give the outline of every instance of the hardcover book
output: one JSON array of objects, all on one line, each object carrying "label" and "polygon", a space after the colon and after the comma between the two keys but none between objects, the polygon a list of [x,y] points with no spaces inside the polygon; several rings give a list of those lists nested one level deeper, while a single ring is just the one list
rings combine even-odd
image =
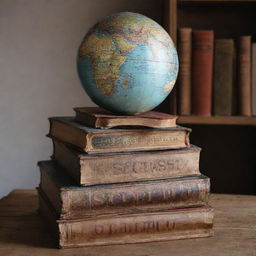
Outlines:
[{"label": "hardcover book", "polygon": [[255,117],[256,115],[256,43],[253,43],[252,46],[252,113]]},{"label": "hardcover book", "polygon": [[217,39],[215,41],[214,76],[214,115],[226,115],[230,116],[232,114],[233,82],[233,63],[234,41],[231,39]]},{"label": "hardcover book", "polygon": [[136,151],[159,150],[167,149],[184,148],[189,146],[189,134],[191,129],[178,126],[167,128],[162,128],[156,129],[152,128],[116,129],[101,129],[91,128],[74,121],[74,117],[50,117],[50,126],[49,137],[65,142],[77,147],[85,152],[90,153],[122,152]]},{"label": "hardcover book", "polygon": [[119,126],[143,126],[155,128],[161,128],[176,127],[176,122],[177,116],[175,116],[155,111],[151,111],[133,116],[116,115],[108,111],[101,108],[95,107],[85,107],[81,108],[74,108],[75,112],[76,112],[75,121],[82,123],[91,127],[98,128],[109,128]]},{"label": "hardcover book", "polygon": [[175,208],[183,208],[201,206],[207,204],[209,195],[210,185],[209,178],[202,176],[189,176],[181,178],[167,179],[148,181],[120,183],[101,185],[96,185],[83,187],[77,186],[73,179],[51,161],[43,161],[39,163],[41,177],[41,181],[38,189],[44,193],[54,207],[61,218],[81,217],[88,216],[126,213],[145,212],[155,210],[165,210]]},{"label": "hardcover book", "polygon": [[212,84],[213,60],[214,38],[214,32],[211,30],[196,30],[192,32],[192,114],[198,115],[209,116],[211,115],[212,101]]},{"label": "hardcover book", "polygon": [[86,218],[70,219],[62,219],[58,218],[53,208],[46,199],[39,195],[39,212],[48,225],[56,239],[57,243],[60,248],[67,248],[87,246],[118,244],[139,243],[157,241],[164,241],[191,238],[208,237],[213,235],[213,209],[208,206],[196,208],[179,209],[164,211],[141,213],[136,213],[117,215],[109,215]]},{"label": "hardcover book", "polygon": [[251,116],[252,112],[252,100],[251,79],[251,45],[252,47],[251,40],[251,36],[241,36],[239,39],[238,60],[238,84],[239,106],[239,113],[240,115]]},{"label": "hardcover book", "polygon": [[67,145],[56,140],[53,140],[54,150],[52,158],[70,174],[78,184],[83,186],[88,185],[137,181],[159,179],[170,178],[193,175],[200,175],[199,166],[199,159],[201,149],[195,146],[188,147],[190,148],[169,150],[144,152],[109,153],[101,154],[89,154],[83,153],[70,146]]},{"label": "hardcover book", "polygon": [[178,79],[179,91],[178,95],[179,95],[178,99],[179,113],[181,115],[190,115],[191,113],[191,71],[192,49],[191,51],[192,45],[192,29],[190,28],[180,28],[178,31],[178,49],[180,65]]}]

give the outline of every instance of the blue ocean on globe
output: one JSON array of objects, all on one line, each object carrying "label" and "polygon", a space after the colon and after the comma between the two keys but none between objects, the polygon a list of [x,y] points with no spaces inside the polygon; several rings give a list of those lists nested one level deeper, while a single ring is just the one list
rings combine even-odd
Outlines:
[{"label": "blue ocean on globe", "polygon": [[111,15],[101,20],[93,27],[89,31],[86,35],[79,49],[77,63],[78,73],[84,88],[87,93],[96,104],[106,109],[116,113],[128,115],[133,115],[145,112],[151,110],[160,104],[168,95],[171,91],[175,83],[178,72],[178,59],[176,50],[169,35],[161,26],[151,19],[143,15],[129,12],[124,12]]}]

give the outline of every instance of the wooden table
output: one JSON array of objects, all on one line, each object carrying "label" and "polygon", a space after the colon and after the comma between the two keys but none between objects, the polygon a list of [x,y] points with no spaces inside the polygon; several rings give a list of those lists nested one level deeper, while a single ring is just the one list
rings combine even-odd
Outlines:
[{"label": "wooden table", "polygon": [[256,256],[256,196],[232,195],[227,195],[215,194],[211,195],[211,204],[215,209],[215,225],[214,223],[215,236],[210,238],[191,239],[166,242],[158,242],[143,244],[91,247],[75,249],[55,249],[51,238],[37,213],[37,196],[35,190],[15,190],[6,197],[0,200],[0,256],[50,256],[54,255],[77,256],[99,256],[103,255],[112,256],[124,256],[128,255],[139,256],[149,256],[153,255],[160,256],[181,255],[198,256],[202,255],[207,256],[220,256],[224,255],[229,256]]}]

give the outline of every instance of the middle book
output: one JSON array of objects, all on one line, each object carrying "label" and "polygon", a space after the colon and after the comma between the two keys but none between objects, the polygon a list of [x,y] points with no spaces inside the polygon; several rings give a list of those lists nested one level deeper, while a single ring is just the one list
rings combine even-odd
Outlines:
[{"label": "middle book", "polygon": [[52,161],[43,161],[39,163],[41,175],[41,182],[39,187],[39,191],[48,198],[56,210],[57,214],[62,218],[67,218],[86,217],[98,215],[115,214],[134,213],[139,212],[160,211],[169,209],[195,207],[206,205],[208,200],[210,185],[209,178],[202,175],[189,176],[178,178],[166,179],[147,181],[95,185],[83,187],[79,187],[65,172]]}]

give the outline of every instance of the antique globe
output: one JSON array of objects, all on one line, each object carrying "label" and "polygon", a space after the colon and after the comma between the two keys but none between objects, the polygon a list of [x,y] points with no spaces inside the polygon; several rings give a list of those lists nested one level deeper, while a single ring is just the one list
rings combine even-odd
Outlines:
[{"label": "antique globe", "polygon": [[176,50],[170,37],[166,31],[157,23],[151,19],[143,15],[129,12],[122,12],[105,17],[91,28],[84,38],[79,49],[78,54],[77,63],[78,73],[84,89],[92,100],[98,105],[115,113],[130,115],[134,115],[151,110],[160,104],[168,95],[171,91],[176,81],[178,70],[178,59]]}]

